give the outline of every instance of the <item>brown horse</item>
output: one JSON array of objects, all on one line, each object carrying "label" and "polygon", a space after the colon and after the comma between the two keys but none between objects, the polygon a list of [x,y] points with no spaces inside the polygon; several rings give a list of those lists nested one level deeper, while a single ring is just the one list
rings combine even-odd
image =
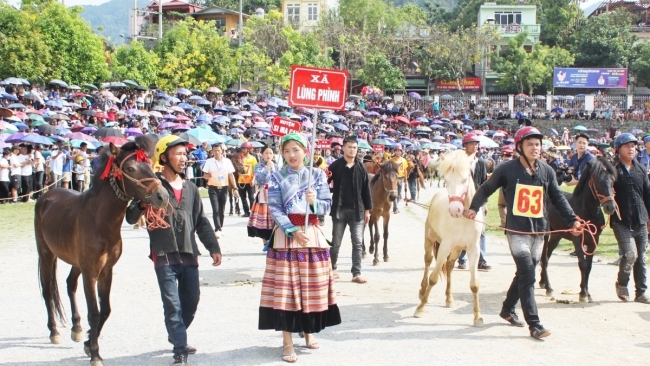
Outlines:
[{"label": "brown horse", "polygon": [[[397,189],[398,171],[398,165],[391,161],[386,161],[381,167],[376,175],[372,176],[369,183],[373,205],[373,207],[370,211],[371,216],[368,224],[370,232],[371,242],[369,249],[369,253],[374,255],[373,265],[379,264],[378,257],[379,248],[378,248],[380,237],[378,229],[378,222],[380,217],[383,218],[383,237],[384,241],[383,254],[385,263],[389,260],[387,252],[388,226],[390,220],[391,208],[392,203],[397,197],[398,193]],[[363,254],[365,257],[365,234],[362,244]]]},{"label": "brown horse", "polygon": [[57,259],[61,259],[72,266],[67,282],[67,288],[71,303],[72,319],[71,339],[77,342],[82,341],[82,329],[75,297],[79,275],[83,275],[83,285],[88,309],[89,339],[84,344],[85,351],[91,358],[91,366],[104,365],[99,354],[98,336],[111,311],[109,298],[112,280],[112,270],[122,252],[121,228],[129,200],[135,198],[158,208],[166,207],[169,200],[168,194],[152,170],[149,158],[153,149],[153,142],[145,135],[118,148],[111,143],[107,152],[101,155],[98,172],[94,175],[91,188],[82,194],[68,189],[52,189],[39,198],[35,206],[35,233],[39,262],[40,285],[47,310],[51,342],[57,344],[61,342],[56,323],[55,314],[63,323],[64,317],[56,279]]}]

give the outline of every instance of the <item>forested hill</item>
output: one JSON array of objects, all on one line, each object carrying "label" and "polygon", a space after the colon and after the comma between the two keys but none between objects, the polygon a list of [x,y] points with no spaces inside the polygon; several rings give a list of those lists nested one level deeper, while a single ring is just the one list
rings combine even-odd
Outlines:
[{"label": "forested hill", "polygon": [[[118,35],[122,34],[126,37],[130,37],[130,28],[129,24],[130,18],[130,9],[133,8],[134,0],[113,0],[99,5],[84,5],[84,12],[80,15],[90,23],[92,28],[96,33],[109,38],[109,42],[118,45],[124,43],[125,40]],[[146,0],[138,0],[138,6],[142,7],[146,5]]]}]

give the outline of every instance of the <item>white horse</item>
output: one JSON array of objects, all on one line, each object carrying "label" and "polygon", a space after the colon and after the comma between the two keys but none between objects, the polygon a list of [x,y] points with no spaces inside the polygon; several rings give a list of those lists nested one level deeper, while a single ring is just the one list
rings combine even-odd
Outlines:
[{"label": "white horse", "polygon": [[[415,312],[414,317],[422,317],[431,290],[441,277],[447,276],[446,299],[446,306],[450,308],[453,304],[453,299],[451,287],[451,275],[455,262],[462,250],[466,250],[471,278],[470,283],[470,288],[473,294],[474,306],[474,326],[483,326],[483,320],[480,313],[478,290],[477,270],[480,252],[480,245],[479,241],[483,224],[462,217],[464,209],[469,207],[475,193],[475,189],[470,166],[470,160],[464,151],[458,150],[441,156],[440,169],[446,184],[446,191],[442,190],[436,193],[432,199],[425,225],[425,265],[424,274],[419,295],[421,302]],[[479,210],[475,220],[484,221],[483,211]],[[429,268],[435,255],[436,261],[435,267],[429,275]]]}]

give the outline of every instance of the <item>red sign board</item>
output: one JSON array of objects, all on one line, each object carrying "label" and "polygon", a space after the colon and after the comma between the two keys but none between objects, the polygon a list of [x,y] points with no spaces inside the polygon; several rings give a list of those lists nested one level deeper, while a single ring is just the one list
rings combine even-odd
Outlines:
[{"label": "red sign board", "polygon": [[270,131],[271,135],[282,137],[288,134],[295,132],[301,132],[301,122],[295,121],[285,118],[279,117],[275,117],[272,122]]},{"label": "red sign board", "polygon": [[[472,78],[466,78],[460,79],[460,85],[462,90],[469,91],[480,91],[482,85],[481,78],[470,77]],[[438,91],[451,91],[458,90],[456,80],[440,80],[436,82],[436,87]]]},{"label": "red sign board", "polygon": [[317,148],[319,148],[323,150],[329,150],[331,147],[331,142],[328,140],[317,140]]},{"label": "red sign board", "polygon": [[373,149],[375,153],[383,153],[384,151],[384,146],[382,145],[373,145]]},{"label": "red sign board", "polygon": [[348,72],[344,70],[324,69],[300,66],[293,65],[291,71],[291,75],[290,90],[288,102],[292,107],[297,107],[316,108],[334,110],[344,110],[347,97]]}]

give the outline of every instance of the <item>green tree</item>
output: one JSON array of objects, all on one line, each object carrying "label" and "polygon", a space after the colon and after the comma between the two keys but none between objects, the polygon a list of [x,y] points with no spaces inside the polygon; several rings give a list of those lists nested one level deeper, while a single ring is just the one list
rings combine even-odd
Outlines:
[{"label": "green tree", "polygon": [[257,48],[250,44],[246,44],[237,49],[235,56],[237,60],[241,60],[241,65],[238,69],[237,75],[241,78],[243,82],[249,82],[251,85],[250,89],[255,95],[261,88],[261,82],[265,79],[267,71],[267,67],[272,64],[272,60]]},{"label": "green tree", "polygon": [[171,88],[181,87],[203,89],[215,85],[223,89],[229,86],[235,79],[237,66],[229,46],[228,39],[218,34],[214,21],[206,22],[198,22],[189,18],[175,24],[170,31],[165,34],[155,50],[160,60],[160,65],[158,74],[160,87]]},{"label": "green tree", "polygon": [[641,82],[647,86],[650,85],[650,43],[646,42],[642,42],[635,46],[635,58],[631,65],[631,70],[635,75],[638,81]]},{"label": "green tree", "polygon": [[629,14],[625,13],[610,13],[588,18],[583,26],[576,32],[572,38],[571,50],[575,56],[575,66],[580,67],[627,67],[633,55],[633,48],[637,37],[630,33],[630,21]]},{"label": "green tree", "polygon": [[115,61],[113,65],[113,73],[118,80],[131,79],[142,85],[146,86],[157,83],[157,79],[159,58],[154,52],[146,50],[141,42],[135,41],[128,44],[120,46],[115,54]]},{"label": "green tree", "polygon": [[[281,0],[242,0],[242,13],[251,15],[254,14],[257,8],[262,8],[267,11],[272,10],[276,10],[281,8]],[[197,4],[205,7],[216,6],[235,11],[239,11],[239,0],[191,0],[190,3]]]},{"label": "green tree", "polygon": [[51,78],[58,78],[70,83],[79,84],[86,82],[99,82],[108,78],[110,74],[104,52],[104,44],[102,38],[94,34],[88,23],[80,17],[82,7],[71,7],[67,8],[58,3],[53,3],[44,7],[39,8],[40,12],[32,15],[34,16],[32,26],[34,31],[40,34],[43,43],[49,48],[51,55],[46,65],[48,70],[43,74]]},{"label": "green tree", "polygon": [[42,81],[40,78],[46,75],[50,58],[50,50],[48,45],[44,43],[38,30],[33,29],[32,25],[36,15],[21,11],[6,3],[0,2],[0,61],[0,79],[15,76],[22,77],[34,81]]},{"label": "green tree", "polygon": [[540,41],[544,44],[550,46],[565,46],[576,29],[576,25],[584,18],[584,14],[578,3],[573,0],[539,0],[538,7],[538,22],[541,26]]},{"label": "green tree", "polygon": [[377,87],[385,91],[392,91],[402,89],[406,86],[406,83],[403,72],[397,67],[391,64],[384,54],[374,49],[367,57],[363,68],[356,73],[359,80],[366,84]]}]

